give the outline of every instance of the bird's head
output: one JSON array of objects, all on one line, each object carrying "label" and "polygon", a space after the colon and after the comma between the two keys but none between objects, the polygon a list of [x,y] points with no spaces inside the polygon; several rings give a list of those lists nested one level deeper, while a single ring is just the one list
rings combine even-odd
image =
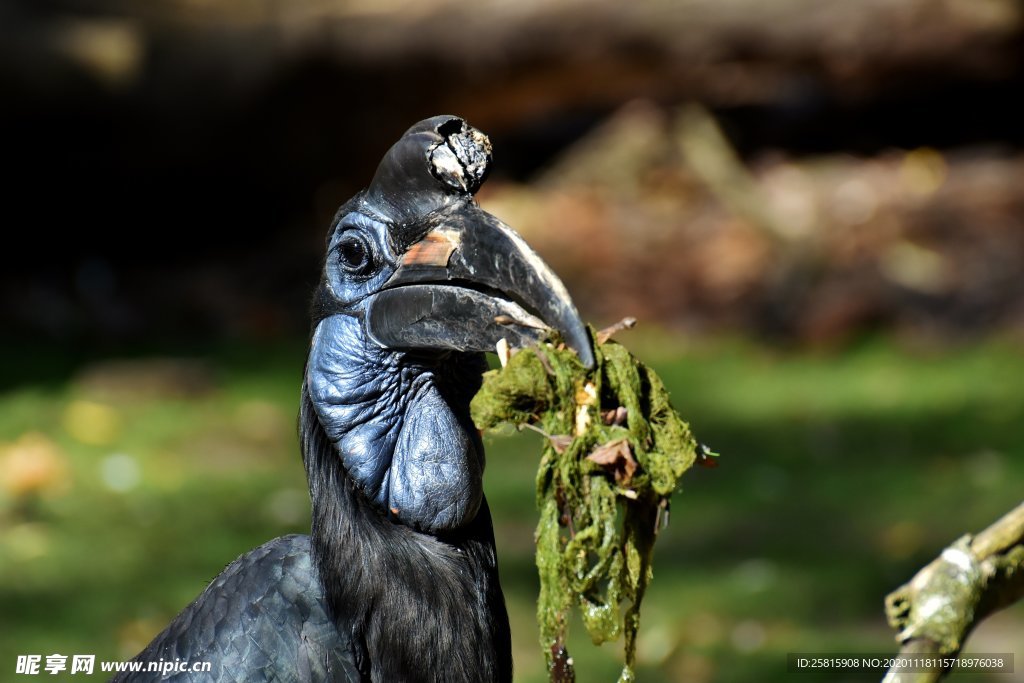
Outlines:
[{"label": "bird's head", "polygon": [[339,209],[330,232],[321,283],[314,302],[314,327],[305,386],[318,419],[350,477],[373,504],[392,519],[433,533],[454,530],[473,520],[482,499],[483,451],[468,415],[468,402],[479,385],[483,351],[493,351],[501,338],[514,348],[528,345],[556,330],[587,367],[594,363],[590,338],[563,284],[516,232],[478,206],[472,197],[487,175],[492,155],[488,138],[455,116],[439,116],[417,123],[386,153],[369,187]]}]

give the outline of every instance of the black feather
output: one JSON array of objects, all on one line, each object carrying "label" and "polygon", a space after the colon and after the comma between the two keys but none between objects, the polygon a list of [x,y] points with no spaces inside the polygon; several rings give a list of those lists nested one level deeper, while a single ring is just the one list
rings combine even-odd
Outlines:
[{"label": "black feather", "polygon": [[[358,683],[361,679],[355,664],[348,637],[340,635],[328,613],[321,583],[311,560],[310,536],[292,535],[275,539],[236,559],[133,660],[145,668],[155,662],[158,670],[118,674],[113,680],[138,682],[161,681],[281,682],[286,683],[331,681]],[[162,662],[180,662],[191,664],[210,662],[210,673],[179,672],[163,676],[159,669]]]}]

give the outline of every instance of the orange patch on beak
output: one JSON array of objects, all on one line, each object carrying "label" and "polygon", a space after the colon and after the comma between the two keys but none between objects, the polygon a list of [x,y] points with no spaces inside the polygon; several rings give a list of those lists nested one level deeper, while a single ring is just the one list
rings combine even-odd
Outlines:
[{"label": "orange patch on beak", "polygon": [[446,267],[452,254],[461,244],[461,240],[457,231],[443,228],[438,228],[430,232],[419,241],[411,246],[402,259],[402,266],[429,266]]}]

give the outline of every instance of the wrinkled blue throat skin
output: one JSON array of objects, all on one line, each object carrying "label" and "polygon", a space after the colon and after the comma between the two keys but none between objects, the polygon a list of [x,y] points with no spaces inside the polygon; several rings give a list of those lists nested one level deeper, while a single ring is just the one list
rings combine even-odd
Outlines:
[{"label": "wrinkled blue throat skin", "polygon": [[348,635],[362,681],[511,682],[511,644],[507,613],[499,583],[491,517],[482,490],[484,458],[480,437],[469,417],[469,402],[479,386],[486,364],[482,354],[455,353],[418,355],[381,349],[364,336],[360,319],[342,313],[322,319],[314,331],[305,376],[300,421],[303,454],[313,503],[312,554],[331,614],[341,634]]},{"label": "wrinkled blue throat skin", "polygon": [[414,528],[436,533],[458,530],[475,518],[482,500],[483,447],[468,415],[468,402],[480,385],[480,375],[486,366],[479,354],[447,354],[439,359],[384,350],[365,338],[359,319],[341,314],[324,318],[313,333],[305,384],[320,423],[341,459],[349,476],[382,513]]}]

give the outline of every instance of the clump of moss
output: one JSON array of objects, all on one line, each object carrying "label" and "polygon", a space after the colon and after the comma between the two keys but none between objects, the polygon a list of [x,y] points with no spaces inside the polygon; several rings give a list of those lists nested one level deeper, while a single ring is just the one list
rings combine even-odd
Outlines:
[{"label": "clump of moss", "polygon": [[483,431],[505,423],[530,426],[547,436],[537,476],[537,503],[541,514],[536,534],[536,558],[541,584],[538,611],[541,643],[554,681],[574,681],[572,661],[564,647],[570,611],[575,604],[595,645],[624,636],[625,665],[619,682],[632,681],[641,601],[651,576],[652,549],[659,530],[667,523],[669,500],[682,474],[698,459],[698,448],[689,428],[672,407],[662,380],[618,343],[606,341],[595,346],[596,365],[591,371],[584,368],[573,352],[559,345],[545,344],[516,352],[502,369],[489,372],[471,406],[474,421]]}]

